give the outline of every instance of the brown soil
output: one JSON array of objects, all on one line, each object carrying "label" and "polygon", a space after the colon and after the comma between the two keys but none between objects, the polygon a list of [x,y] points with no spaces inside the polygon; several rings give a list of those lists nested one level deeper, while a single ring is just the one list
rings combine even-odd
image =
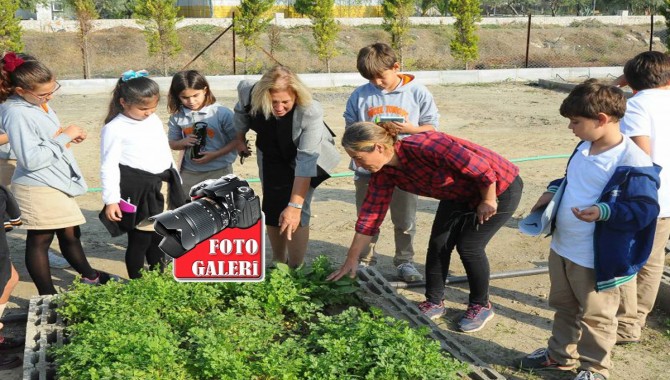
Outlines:
[{"label": "brown soil", "polygon": [[[491,148],[512,159],[570,153],[576,142],[575,137],[566,129],[566,122],[558,113],[558,107],[565,94],[521,84],[494,84],[473,86],[430,86],[441,114],[440,130],[469,139]],[[550,333],[552,312],[547,305],[549,282],[547,274],[534,276],[496,280],[491,281],[491,296],[497,315],[484,330],[470,335],[455,333],[454,324],[464,309],[468,291],[465,285],[448,286],[446,294],[448,313],[440,326],[466,347],[506,376],[515,379],[571,379],[567,374],[522,374],[509,367],[513,358],[545,345]],[[490,243],[488,251],[493,273],[546,266],[549,239],[522,236],[516,228],[517,221],[527,213],[550,179],[561,176],[566,159],[546,159],[518,163],[525,185],[522,201],[513,218]],[[351,176],[329,179],[315,193],[308,259],[324,253],[338,263],[342,263],[352,237],[355,218],[354,191]],[[641,344],[615,347],[612,379],[660,379],[670,358],[670,337],[666,334],[668,315],[657,309],[652,315]],[[72,123],[86,127],[89,133],[87,141],[73,148],[90,188],[99,188],[99,135],[109,98],[105,95],[81,96],[57,96],[51,103],[65,125]],[[125,237],[111,238],[96,217],[102,205],[99,192],[91,192],[77,199],[88,222],[82,226],[82,239],[85,250],[93,266],[121,276],[127,277],[124,263]],[[8,234],[13,261],[20,273],[21,282],[15,290],[10,303],[13,312],[26,308],[29,299],[37,294],[24,265],[25,230],[17,230]],[[322,102],[328,124],[341,136],[343,126],[341,115],[351,88],[317,90],[315,97]],[[437,204],[434,199],[420,198],[415,260],[423,273],[428,233]],[[377,267],[390,279],[395,281],[395,269],[392,265],[392,226],[387,222],[383,227],[379,247],[383,254]],[[54,269],[52,275],[57,286],[65,288],[75,279],[75,271]],[[247,160],[243,166],[235,165],[234,172],[246,179],[257,178],[258,171],[254,160]],[[215,94],[225,106],[232,107],[236,99],[233,91],[227,91]],[[422,301],[423,288],[405,290],[400,293],[413,301]],[[0,371],[0,379],[21,379],[21,370]],[[454,258],[451,269],[454,275],[464,275],[460,261]],[[348,161],[343,158],[336,172],[346,174]],[[163,103],[159,109],[159,117],[168,120]],[[22,334],[22,326],[10,326],[16,334]],[[260,194],[258,183],[252,183],[252,187]]]},{"label": "brown soil", "polygon": [[[570,153],[576,142],[575,138],[566,127],[566,121],[558,113],[558,107],[565,94],[521,84],[494,84],[462,86],[430,86],[441,114],[440,130],[469,139],[491,148],[512,159]],[[510,368],[513,359],[545,345],[550,333],[553,312],[546,306],[549,283],[547,274],[491,281],[491,299],[496,308],[496,316],[485,329],[470,335],[456,333],[455,324],[465,307],[468,291],[467,286],[460,284],[448,286],[446,293],[448,312],[440,326],[466,347],[507,377],[513,379],[570,379],[574,374],[523,373]],[[549,239],[522,236],[516,228],[517,221],[527,213],[550,179],[561,176],[566,162],[565,158],[518,162],[525,185],[522,201],[512,220],[494,238],[488,249],[492,273],[546,266]],[[354,192],[351,176],[327,180],[315,193],[308,260],[320,254],[327,254],[337,263],[342,263],[352,237],[355,218]],[[654,310],[640,344],[614,348],[613,379],[642,379],[649,380],[661,378],[670,359],[670,337],[665,323],[669,316],[659,310]],[[85,142],[73,148],[90,188],[99,188],[99,136],[109,99],[106,95],[80,96],[57,96],[51,103],[64,124],[77,124],[87,128],[90,136]],[[93,191],[77,199],[88,222],[82,226],[82,239],[85,250],[93,266],[121,276],[127,277],[124,263],[125,237],[112,239],[96,217],[102,205],[99,192]],[[36,291],[26,271],[23,256],[25,244],[25,230],[16,230],[7,235],[13,260],[21,275],[21,282],[14,292],[10,304],[13,312],[24,309]],[[316,90],[315,97],[323,103],[327,122],[339,137],[343,134],[342,112],[351,88]],[[437,204],[434,199],[421,198],[417,215],[416,262],[423,273],[428,233]],[[379,248],[383,254],[377,267],[391,280],[397,280],[392,262],[393,243],[391,226],[388,222],[383,225]],[[73,269],[53,269],[52,274],[56,285],[65,288],[76,278]],[[246,179],[257,178],[258,170],[254,160],[247,160],[243,166],[235,165],[236,173]],[[215,94],[223,104],[231,108],[235,101],[235,92],[227,91]],[[402,295],[414,301],[422,301],[423,288],[403,290]],[[0,378],[10,380],[21,379],[21,369],[0,372]],[[459,261],[455,257],[452,261],[452,275],[464,275]],[[336,172],[346,174],[348,161],[343,158]],[[22,326],[10,325],[10,333],[23,334]],[[168,119],[162,103],[158,115],[164,120]],[[254,190],[260,194],[258,183],[252,183]],[[51,247],[59,250],[55,242]]]},{"label": "brown soil", "polygon": [[[579,27],[532,26],[528,66],[536,67],[619,66],[636,54],[649,48],[649,25],[609,26],[585,22]],[[145,68],[155,73],[163,72],[159,57],[149,57],[143,33],[136,29],[120,27],[99,31],[91,33],[90,63],[93,77],[114,77],[127,70]],[[525,67],[526,39],[526,23],[503,26],[484,26],[478,30],[480,59],[468,66],[483,69]],[[464,69],[463,65],[450,56],[449,42],[454,34],[452,26],[416,26],[409,30],[410,42],[405,52],[404,66],[406,70],[437,70]],[[76,33],[68,32],[46,33],[26,31],[23,37],[26,52],[33,54],[43,60],[63,78],[82,78],[81,54]],[[315,52],[311,27],[297,27],[289,29],[280,28],[278,43],[271,47],[267,35],[260,36],[260,46],[282,63],[291,67],[297,72],[326,72],[325,64],[319,60]],[[379,41],[390,42],[389,34],[379,26],[341,27],[335,46],[339,53],[331,62],[331,72],[355,72],[355,57],[360,48],[370,43]],[[224,28],[208,25],[199,25],[182,28],[178,32],[183,50],[170,60],[169,72],[177,72],[222,32]],[[210,75],[233,74],[232,35],[229,31],[189,67]],[[251,48],[246,66],[248,74],[258,73],[275,63],[260,48]],[[237,37],[237,74],[244,74],[245,49]],[[663,39],[666,32],[664,27],[656,25],[654,35]],[[665,47],[658,41],[653,49],[665,51]]]}]

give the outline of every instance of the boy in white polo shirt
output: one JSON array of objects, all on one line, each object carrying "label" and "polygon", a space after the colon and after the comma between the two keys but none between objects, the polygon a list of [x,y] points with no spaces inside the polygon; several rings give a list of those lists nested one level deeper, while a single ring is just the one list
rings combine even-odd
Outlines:
[{"label": "boy in white polo shirt", "polygon": [[616,317],[620,295],[618,286],[635,278],[635,274],[649,257],[658,213],[657,190],[659,184],[658,169],[644,152],[619,130],[619,120],[624,116],[626,101],[621,89],[590,80],[575,87],[562,104],[560,110],[561,115],[570,119],[569,128],[581,141],[568,163],[565,177],[552,182],[533,208],[537,209],[548,204],[560,186],[564,188],[552,226],[552,241],[548,262],[551,285],[548,304],[556,310],[550,339],[547,348],[541,348],[520,359],[517,364],[522,369],[535,371],[543,369],[580,370],[575,380],[606,380],[611,366],[611,351],[616,342],[617,321]]},{"label": "boy in white polo shirt", "polygon": [[651,156],[652,161],[663,168],[660,175],[661,185],[658,191],[660,210],[651,254],[647,262],[637,275],[637,281],[632,281],[621,287],[621,304],[617,315],[618,321],[617,343],[622,344],[638,342],[641,336],[641,329],[645,326],[647,315],[653,308],[659,289],[665,261],[665,247],[670,235],[670,174],[670,106],[670,56],[656,51],[649,51],[637,55],[626,63],[624,70],[625,80],[635,92],[634,96],[628,100],[626,113],[620,124],[622,133],[628,136],[644,151]]}]

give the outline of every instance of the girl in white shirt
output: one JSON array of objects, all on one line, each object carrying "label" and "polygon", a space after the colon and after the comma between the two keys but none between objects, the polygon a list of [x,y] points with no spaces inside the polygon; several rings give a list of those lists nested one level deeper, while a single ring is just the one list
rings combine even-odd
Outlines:
[{"label": "girl in white shirt", "polygon": [[[171,207],[178,207],[185,197],[181,191],[179,175],[176,171],[168,141],[161,121],[155,114],[159,99],[159,85],[149,77],[145,70],[135,72],[131,70],[124,73],[117,83],[102,132],[101,143],[101,175],[103,203],[106,205],[99,216],[114,237],[128,232],[128,245],[125,257],[126,265],[130,279],[141,277],[140,270],[144,268],[145,257],[150,269],[163,268],[164,262],[164,254],[158,246],[162,237],[153,230],[153,223],[146,219],[164,211],[164,199],[161,189],[163,182],[169,182]],[[137,210],[131,210],[134,204]],[[126,201],[132,206],[124,205]]]}]

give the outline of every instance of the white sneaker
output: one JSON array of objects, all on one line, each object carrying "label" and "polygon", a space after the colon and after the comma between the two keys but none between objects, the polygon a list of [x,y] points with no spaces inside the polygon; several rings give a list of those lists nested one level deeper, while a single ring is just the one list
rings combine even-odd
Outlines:
[{"label": "white sneaker", "polygon": [[366,262],[365,262],[359,261],[358,266],[359,269],[363,269],[374,265],[370,264],[372,263]]},{"label": "white sneaker", "polygon": [[423,277],[414,266],[410,261],[406,263],[400,264],[397,268],[397,272],[399,277],[403,279],[403,281],[408,282],[415,282],[422,281]]},{"label": "white sneaker", "polygon": [[52,268],[59,269],[63,269],[71,267],[67,260],[63,257],[57,255],[50,249],[49,248],[48,254],[49,266]]},{"label": "white sneaker", "polygon": [[587,370],[584,370],[580,372],[579,373],[573,380],[606,380],[605,376],[601,374],[596,372],[592,372]]}]

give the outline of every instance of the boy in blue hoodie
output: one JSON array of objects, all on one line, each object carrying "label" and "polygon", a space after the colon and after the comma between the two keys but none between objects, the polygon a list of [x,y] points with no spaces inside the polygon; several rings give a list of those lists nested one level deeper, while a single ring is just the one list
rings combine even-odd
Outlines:
[{"label": "boy in blue hoodie", "polygon": [[553,181],[531,210],[536,210],[548,204],[559,187],[564,187],[552,225],[552,239],[548,262],[551,285],[548,304],[556,310],[548,347],[539,349],[519,360],[518,367],[527,370],[551,369],[570,370],[577,367],[580,371],[575,380],[607,379],[611,365],[611,351],[617,340],[617,312],[620,295],[618,286],[633,279],[650,255],[659,207],[656,193],[660,183],[658,166],[654,166],[649,156],[629,138],[620,132],[619,123],[626,109],[626,100],[621,89],[590,80],[575,87],[561,105],[560,114],[570,120],[568,127],[581,141],[568,163],[565,177]]},{"label": "boy in blue hoodie", "polygon": [[[397,117],[399,121],[394,121],[400,132],[399,139],[409,135],[437,129],[439,116],[433,97],[426,87],[418,83],[412,75],[400,73],[400,65],[392,48],[385,43],[376,43],[360,49],[357,59],[357,68],[360,74],[370,82],[355,89],[348,100],[344,114],[345,127],[361,121],[380,122],[382,117]],[[397,268],[398,276],[407,282],[420,281],[424,278],[415,268],[413,264],[414,251],[413,242],[416,230],[416,212],[418,196],[395,188],[390,208],[391,216],[394,227],[395,249],[394,264]],[[352,160],[350,168],[355,171],[356,205],[358,214],[363,203],[371,173],[364,169],[356,167]],[[361,265],[375,265],[376,259],[375,245],[379,236],[375,236],[370,244],[360,256]]]}]

